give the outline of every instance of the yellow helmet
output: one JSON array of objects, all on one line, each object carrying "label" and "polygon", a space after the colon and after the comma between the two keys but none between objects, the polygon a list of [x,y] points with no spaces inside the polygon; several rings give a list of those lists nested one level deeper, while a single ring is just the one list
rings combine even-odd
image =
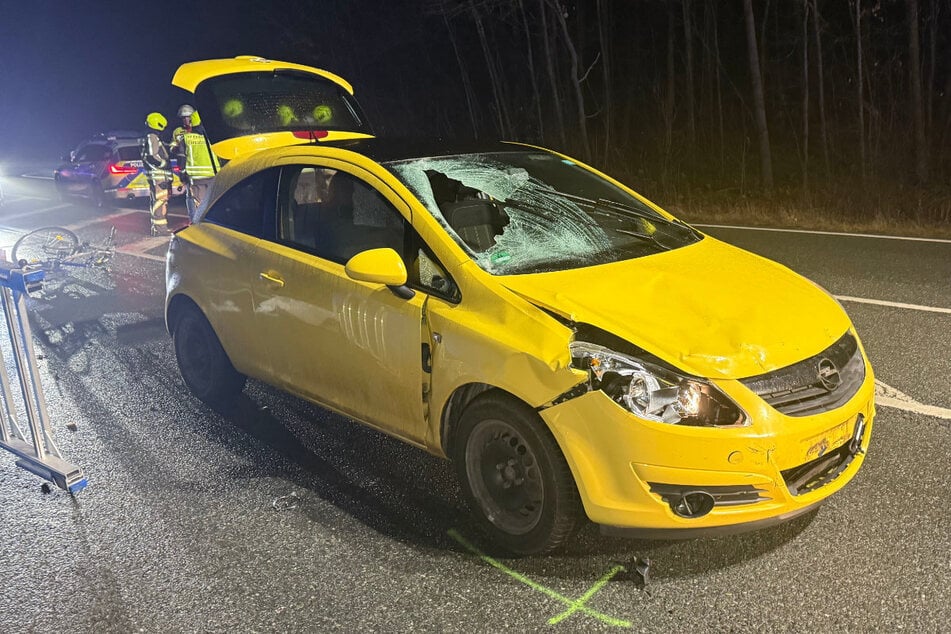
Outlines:
[{"label": "yellow helmet", "polygon": [[296,115],[291,107],[287,105],[282,105],[277,108],[277,113],[282,125],[288,125],[298,120]]},{"label": "yellow helmet", "polygon": [[225,102],[222,107],[222,114],[227,119],[232,119],[241,116],[244,110],[244,105],[240,99],[232,98]]},{"label": "yellow helmet", "polygon": [[163,131],[167,126],[167,120],[160,112],[152,112],[147,115],[145,122],[149,128],[158,131]]},{"label": "yellow helmet", "polygon": [[322,104],[315,107],[312,112],[315,121],[319,123],[325,123],[330,121],[334,115],[331,107],[324,104]]},{"label": "yellow helmet", "polygon": [[192,127],[198,127],[201,123],[201,119],[197,110],[190,115],[190,120]]}]

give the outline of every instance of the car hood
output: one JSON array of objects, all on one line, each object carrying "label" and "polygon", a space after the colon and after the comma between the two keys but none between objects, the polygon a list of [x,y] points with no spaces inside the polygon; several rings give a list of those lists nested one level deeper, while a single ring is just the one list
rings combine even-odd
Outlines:
[{"label": "car hood", "polygon": [[[278,61],[255,56],[239,56],[231,59],[214,59],[189,62],[180,66],[173,77],[172,84],[192,94],[215,154],[227,160],[243,157],[263,149],[329,141],[371,137],[370,128],[353,95],[353,88],[346,80],[328,71],[300,64]],[[294,79],[298,95],[289,94],[290,84],[266,81],[277,76]],[[314,120],[311,111],[318,104],[325,108],[326,119]],[[331,103],[307,102],[308,96],[332,97]],[[288,108],[286,121],[280,121],[280,107]]]},{"label": "car hood", "polygon": [[826,349],[850,327],[850,321],[839,304],[816,285],[783,266],[706,236],[698,243],[660,254],[594,267],[500,278],[503,285],[532,303],[574,321],[593,325],[620,337],[691,374],[713,378],[736,379],[762,374],[792,364]]}]

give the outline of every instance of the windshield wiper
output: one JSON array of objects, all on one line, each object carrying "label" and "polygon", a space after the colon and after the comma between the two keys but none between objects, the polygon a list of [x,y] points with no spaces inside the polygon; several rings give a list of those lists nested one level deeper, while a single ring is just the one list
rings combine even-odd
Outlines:
[{"label": "windshield wiper", "polygon": [[637,238],[647,242],[651,242],[662,250],[665,251],[673,249],[673,247],[665,245],[658,241],[655,236],[647,233],[638,232],[625,229],[616,229],[613,230],[617,233]]}]

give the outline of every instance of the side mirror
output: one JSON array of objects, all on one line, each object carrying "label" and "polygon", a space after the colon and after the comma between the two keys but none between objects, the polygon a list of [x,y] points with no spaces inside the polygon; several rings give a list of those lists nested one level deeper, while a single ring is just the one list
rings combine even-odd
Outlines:
[{"label": "side mirror", "polygon": [[378,248],[361,252],[351,258],[345,265],[345,273],[353,280],[386,285],[398,296],[408,299],[414,296],[414,291],[405,286],[407,279],[407,271],[404,263],[398,254],[392,248]]}]

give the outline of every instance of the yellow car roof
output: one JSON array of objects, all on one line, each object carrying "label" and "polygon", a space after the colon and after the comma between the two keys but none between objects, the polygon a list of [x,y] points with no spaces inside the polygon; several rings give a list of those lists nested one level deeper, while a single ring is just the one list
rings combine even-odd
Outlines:
[{"label": "yellow car roof", "polygon": [[309,66],[293,63],[272,60],[257,56],[240,56],[232,58],[205,60],[186,63],[180,66],[173,77],[172,84],[193,93],[199,84],[209,78],[229,74],[247,72],[258,72],[277,69],[293,69],[318,75],[330,80],[344,88],[349,94],[353,95],[353,89],[350,83],[337,75],[324,70]]}]

